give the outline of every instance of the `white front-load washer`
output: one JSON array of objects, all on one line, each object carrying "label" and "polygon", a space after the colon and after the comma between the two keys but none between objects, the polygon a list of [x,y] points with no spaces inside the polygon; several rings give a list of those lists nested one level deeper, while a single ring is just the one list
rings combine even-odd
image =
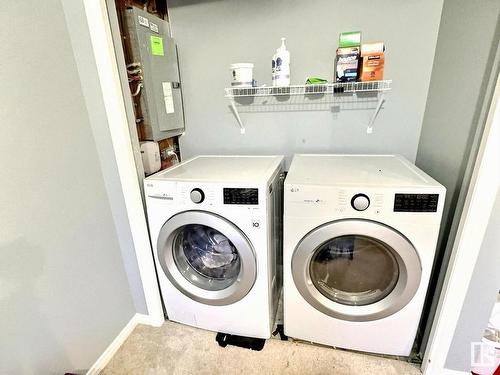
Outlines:
[{"label": "white front-load washer", "polygon": [[270,338],[273,326],[280,290],[277,268],[282,249],[282,214],[283,156],[199,156],[147,178],[144,183],[150,233],[160,286],[168,318],[174,321],[218,332],[258,338]]},{"label": "white front-load washer", "polygon": [[403,356],[409,356],[415,338],[431,272],[439,230],[445,196],[445,188],[402,157],[390,155],[295,155],[285,182],[284,207],[284,332],[291,337],[347,349]]}]

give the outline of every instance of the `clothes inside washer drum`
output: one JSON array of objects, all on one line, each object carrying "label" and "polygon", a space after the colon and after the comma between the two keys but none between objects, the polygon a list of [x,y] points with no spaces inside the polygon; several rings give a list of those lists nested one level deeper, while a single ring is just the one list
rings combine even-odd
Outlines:
[{"label": "clothes inside washer drum", "polygon": [[219,279],[224,279],[236,277],[239,271],[239,256],[236,249],[229,239],[221,233],[214,229],[207,226],[199,225],[188,225],[182,229],[183,238],[182,245],[184,254],[191,266],[204,276]]}]

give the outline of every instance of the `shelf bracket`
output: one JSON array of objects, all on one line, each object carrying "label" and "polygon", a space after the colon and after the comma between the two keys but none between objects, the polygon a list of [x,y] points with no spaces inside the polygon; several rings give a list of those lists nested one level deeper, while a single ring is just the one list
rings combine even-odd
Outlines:
[{"label": "shelf bracket", "polygon": [[240,127],[240,132],[241,134],[245,134],[245,126],[244,126],[238,111],[236,105],[234,98],[230,98],[230,107]]},{"label": "shelf bracket", "polygon": [[366,132],[368,133],[366,134],[372,134],[373,132],[373,126],[375,121],[382,106],[385,101],[385,97],[383,91],[379,96],[379,98],[378,103],[372,116],[368,124]]}]

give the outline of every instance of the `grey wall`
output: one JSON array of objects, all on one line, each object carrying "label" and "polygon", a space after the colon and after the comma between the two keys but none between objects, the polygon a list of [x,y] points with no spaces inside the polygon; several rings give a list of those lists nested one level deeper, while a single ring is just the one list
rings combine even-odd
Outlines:
[{"label": "grey wall", "polygon": [[57,374],[90,367],[135,313],[121,255],[119,242],[96,145],[89,120],[61,4],[58,0],[47,0],[41,5],[38,1],[6,2],[1,7],[1,38],[2,42],[0,108],[2,134],[0,138],[2,181],[0,200],[0,328],[0,374]]},{"label": "grey wall", "polygon": [[[347,2],[338,0],[288,1],[282,0],[266,1],[170,0],[169,13],[173,35],[178,44],[186,117],[186,135],[180,138],[183,158],[202,153],[266,153],[325,152],[400,153],[411,160],[415,159],[425,106],[443,1],[391,1],[377,2],[365,0]],[[387,46],[385,77],[394,80],[393,89],[377,121],[374,134],[366,135],[366,127],[372,110],[343,110],[337,114],[327,111],[309,111],[250,113],[242,114],[243,121],[247,124],[247,135],[242,135],[224,97],[224,89],[230,82],[229,64],[237,62],[251,62],[255,63],[254,76],[259,84],[270,84],[270,61],[283,36],[287,36],[287,46],[291,53],[291,83],[303,84],[308,76],[314,76],[332,79],[334,57],[340,31],[362,30],[364,41],[384,40]]]},{"label": "grey wall", "polygon": [[[500,38],[499,27],[500,2],[496,0],[483,0],[479,2],[472,2],[465,0],[444,0],[443,10],[429,92],[416,161],[417,165],[447,187],[447,192],[434,275],[429,287],[430,293],[435,293],[425,308],[424,319],[431,315],[424,332],[424,346],[430,330],[430,326],[439,295],[436,291],[440,291],[452,247],[454,236],[462,208],[471,168],[470,161],[474,160],[492,93],[490,88],[492,78],[496,82],[497,66],[495,69],[496,53]],[[459,214],[454,217],[455,211]]]},{"label": "grey wall", "polygon": [[460,316],[448,354],[445,367],[451,369],[466,372],[470,372],[470,343],[480,341],[485,329],[500,289],[500,274],[499,270],[500,260],[499,246],[500,242],[500,191],[499,189],[477,261]]}]

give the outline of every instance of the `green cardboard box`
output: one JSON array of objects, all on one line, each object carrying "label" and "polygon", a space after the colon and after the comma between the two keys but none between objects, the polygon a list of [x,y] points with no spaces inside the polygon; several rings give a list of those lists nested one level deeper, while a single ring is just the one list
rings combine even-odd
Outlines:
[{"label": "green cardboard box", "polygon": [[355,32],[344,32],[340,34],[339,41],[339,48],[354,47],[359,47],[361,44],[361,34],[360,30]]}]

